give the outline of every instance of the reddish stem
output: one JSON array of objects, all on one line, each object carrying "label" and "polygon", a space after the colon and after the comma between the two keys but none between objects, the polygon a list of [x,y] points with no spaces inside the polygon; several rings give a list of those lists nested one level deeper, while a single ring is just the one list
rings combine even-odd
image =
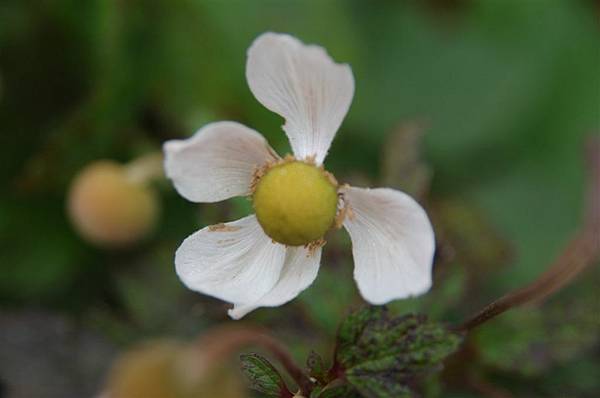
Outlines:
[{"label": "reddish stem", "polygon": [[589,175],[589,190],[587,198],[587,210],[584,225],[571,241],[567,245],[565,249],[554,262],[549,269],[537,279],[528,285],[511,292],[491,303],[461,325],[457,329],[463,331],[468,331],[514,307],[533,301],[540,301],[564,287],[588,266],[600,258],[600,139],[592,136],[586,144]]}]

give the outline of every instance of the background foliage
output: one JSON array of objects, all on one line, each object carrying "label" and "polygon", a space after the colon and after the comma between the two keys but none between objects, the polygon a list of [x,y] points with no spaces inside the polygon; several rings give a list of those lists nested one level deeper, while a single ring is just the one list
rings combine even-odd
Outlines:
[{"label": "background foliage", "polygon": [[[422,311],[435,321],[457,322],[503,292],[527,283],[546,268],[581,221],[585,177],[581,153],[584,137],[600,130],[600,76],[599,5],[585,0],[387,1],[262,1],[138,0],[3,0],[0,4],[0,377],[6,397],[90,396],[99,390],[113,355],[136,341],[161,336],[187,338],[227,321],[224,303],[186,291],[173,272],[173,253],[180,241],[199,227],[248,214],[250,206],[244,198],[217,205],[196,206],[178,197],[168,183],[158,184],[162,206],[161,224],[147,241],[126,250],[103,250],[86,243],[75,233],[65,213],[65,197],[70,179],[87,163],[101,157],[125,161],[159,148],[165,139],[188,136],[205,123],[223,119],[239,121],[263,133],[280,154],[290,150],[277,117],[254,100],[244,79],[245,51],[255,36],[268,30],[291,33],[306,42],[322,44],[338,60],[352,65],[356,83],[355,100],[328,157],[327,166],[341,181],[367,186],[387,185],[412,191],[428,209],[436,227],[438,246],[434,287],[430,295],[391,304],[392,312]],[[430,397],[465,397],[509,391],[516,396],[593,396],[600,388],[600,321],[599,270],[594,266],[568,289],[542,305],[511,312],[480,328],[442,374],[431,376],[419,391]],[[329,237],[319,278],[300,298],[282,308],[258,310],[247,319],[268,326],[291,347],[300,360],[313,348],[323,354],[331,352],[337,327],[349,309],[362,303],[352,279],[349,239],[344,233]]]}]

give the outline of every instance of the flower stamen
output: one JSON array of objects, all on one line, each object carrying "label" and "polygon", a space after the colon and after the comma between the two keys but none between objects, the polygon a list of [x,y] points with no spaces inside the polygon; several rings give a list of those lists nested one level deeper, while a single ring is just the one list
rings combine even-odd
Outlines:
[{"label": "flower stamen", "polygon": [[325,239],[322,238],[308,243],[304,246],[309,252],[307,256],[308,257],[309,257],[313,256],[318,249],[324,246],[327,242]]},{"label": "flower stamen", "polygon": [[[342,191],[337,195],[339,195],[340,205],[338,211],[336,215],[335,224],[335,229],[341,229],[345,220],[347,219],[352,220],[356,217],[349,202]],[[349,184],[345,184],[341,187],[344,188],[349,187]]]},{"label": "flower stamen", "polygon": [[208,229],[211,232],[231,232],[236,231],[240,229],[240,227],[236,226],[227,225],[224,223],[220,223],[209,226]]}]

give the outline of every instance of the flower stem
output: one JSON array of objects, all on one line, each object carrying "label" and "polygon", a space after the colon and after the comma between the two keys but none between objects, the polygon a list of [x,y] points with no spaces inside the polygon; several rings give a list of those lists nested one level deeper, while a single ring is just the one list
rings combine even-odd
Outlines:
[{"label": "flower stem", "polygon": [[587,207],[583,225],[568,244],[563,251],[546,272],[527,286],[517,289],[492,302],[462,324],[456,328],[460,331],[469,331],[489,320],[516,306],[522,305],[529,302],[540,301],[558,291],[571,281],[586,268],[597,261],[600,257],[600,137],[591,137],[588,141],[586,147],[589,175],[589,191],[587,197]]},{"label": "flower stem", "polygon": [[135,159],[125,165],[126,175],[130,181],[141,184],[146,184],[155,179],[164,178],[163,156],[161,152],[151,152]]}]

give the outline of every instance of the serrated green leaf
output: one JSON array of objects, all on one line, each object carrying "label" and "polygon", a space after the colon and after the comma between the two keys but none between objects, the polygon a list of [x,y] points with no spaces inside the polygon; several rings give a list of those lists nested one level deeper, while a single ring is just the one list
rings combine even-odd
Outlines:
[{"label": "serrated green leaf", "polygon": [[340,328],[336,353],[336,364],[344,373],[346,379],[366,397],[395,397],[411,396],[406,384],[408,380],[420,374],[438,369],[443,359],[457,349],[461,341],[461,336],[448,330],[441,324],[428,321],[424,315],[407,315],[400,317],[391,317],[384,307],[368,307],[351,314],[343,323]]},{"label": "serrated green leaf", "polygon": [[365,328],[372,322],[381,317],[384,311],[382,307],[365,307],[349,314],[347,318],[342,323],[338,331],[337,342],[336,359],[341,363],[351,363],[354,358],[354,345],[356,341],[358,341]]},{"label": "serrated green leaf", "polygon": [[373,398],[409,398],[413,396],[410,389],[401,383],[394,381],[389,375],[376,373],[356,371],[348,380],[364,397]]},{"label": "serrated green leaf", "polygon": [[251,388],[261,393],[266,394],[266,397],[281,398],[290,398],[294,396],[287,388],[280,374],[267,359],[257,354],[245,354],[240,356],[242,363],[242,370],[251,383]]}]

